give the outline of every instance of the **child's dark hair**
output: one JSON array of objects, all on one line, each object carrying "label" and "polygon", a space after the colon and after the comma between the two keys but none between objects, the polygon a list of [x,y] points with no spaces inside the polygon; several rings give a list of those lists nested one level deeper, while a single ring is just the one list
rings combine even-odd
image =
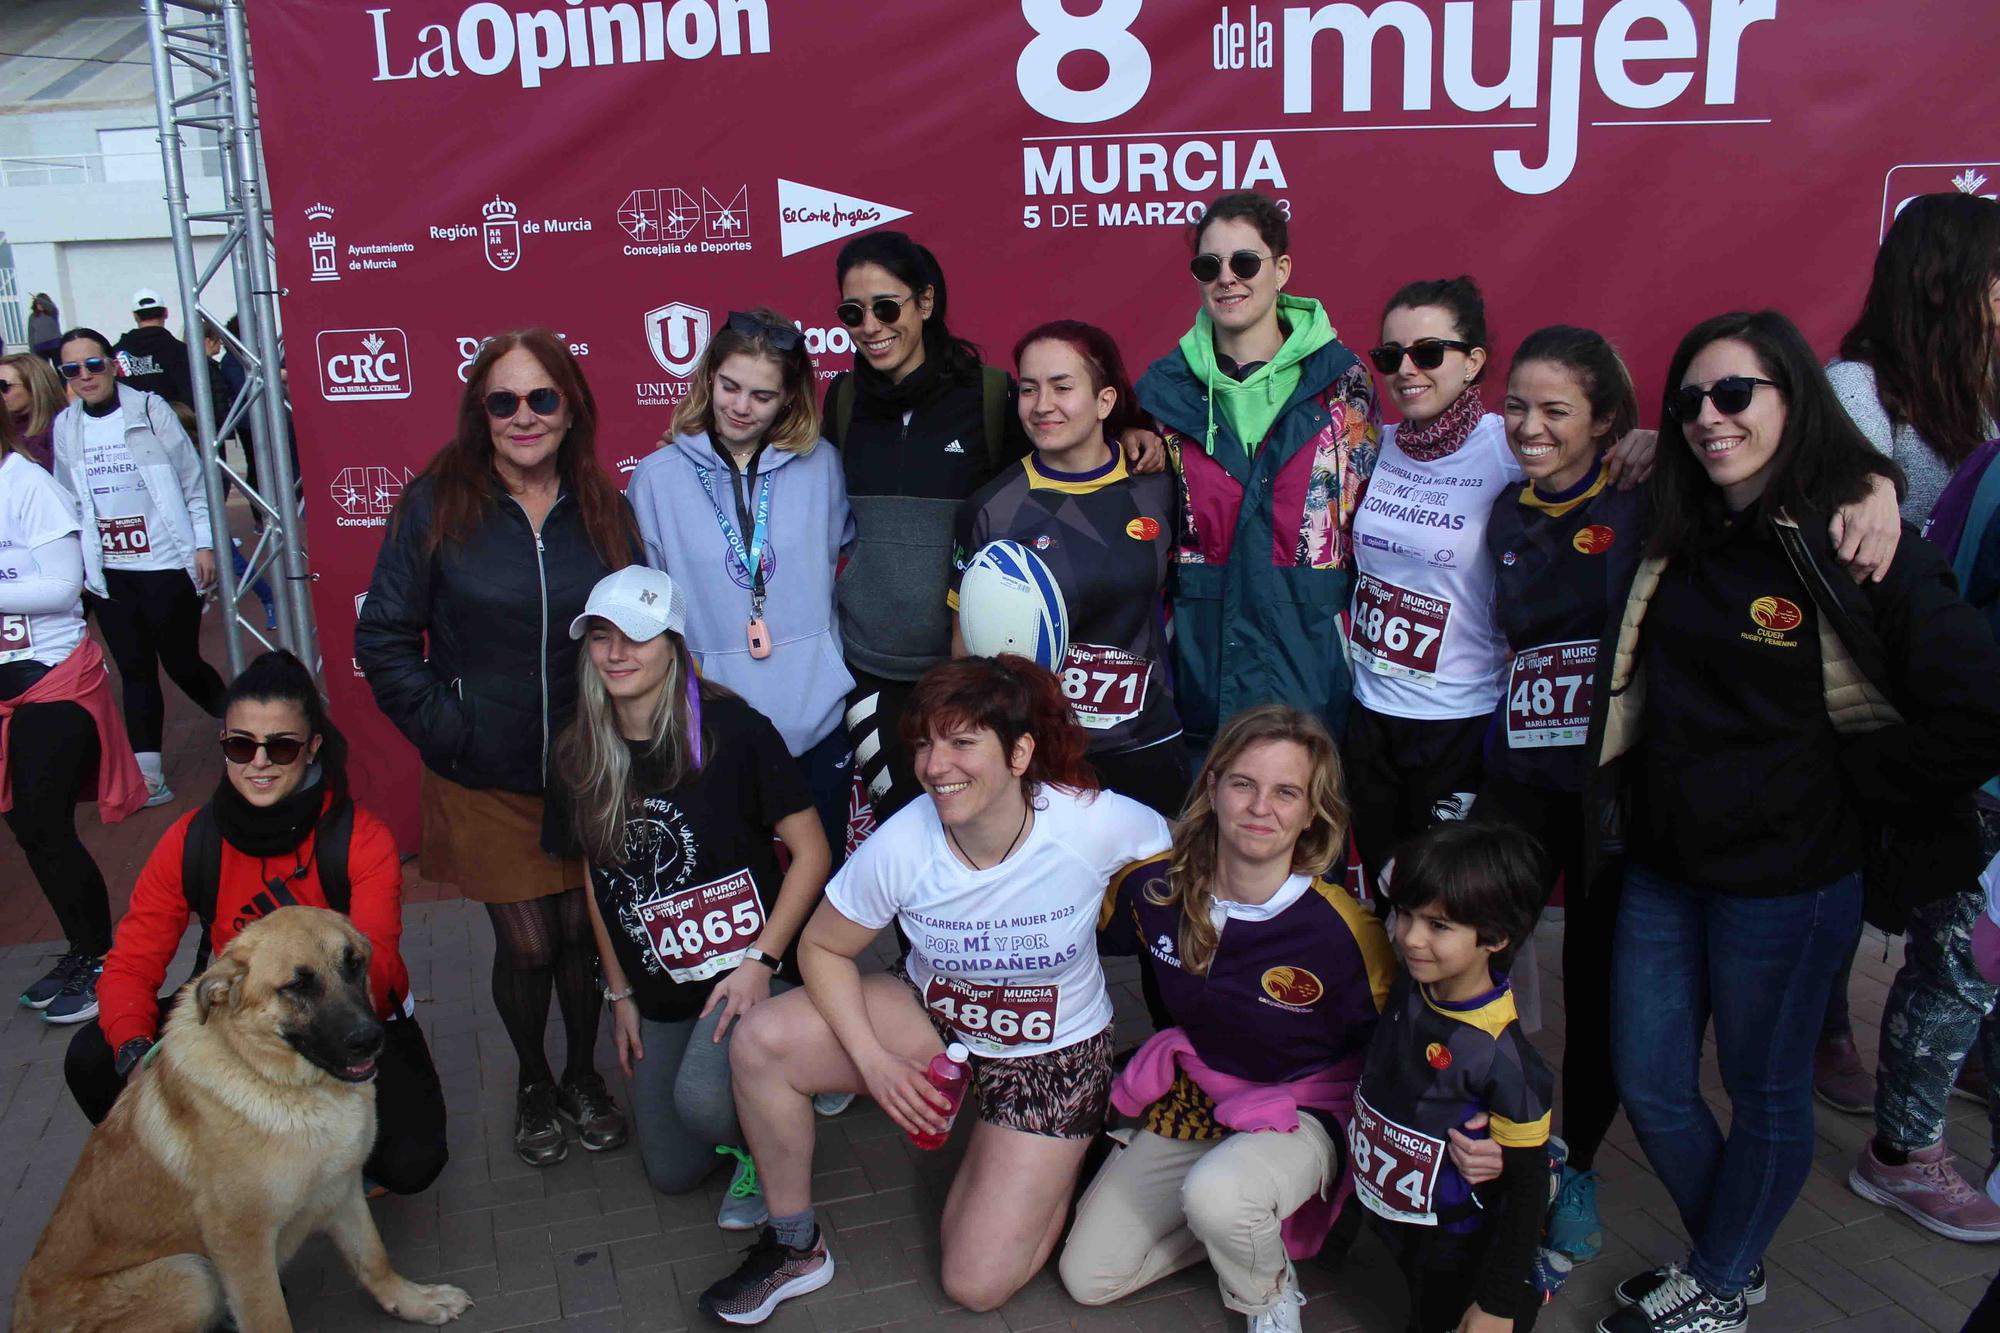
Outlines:
[{"label": "child's dark hair", "polygon": [[1406,841],[1396,853],[1389,893],[1398,912],[1426,910],[1474,930],[1481,945],[1506,944],[1492,959],[1495,973],[1506,973],[1517,950],[1532,931],[1541,909],[1547,880],[1543,850],[1532,836],[1512,824],[1474,819],[1449,821],[1431,826]]},{"label": "child's dark hair", "polygon": [[332,722],[313,676],[300,659],[287,650],[277,649],[263,653],[248,663],[227,687],[224,714],[237,702],[292,703],[301,709],[306,721],[308,734],[322,737],[317,759],[327,791],[339,799],[348,797],[346,763],[348,746],[343,735]]}]

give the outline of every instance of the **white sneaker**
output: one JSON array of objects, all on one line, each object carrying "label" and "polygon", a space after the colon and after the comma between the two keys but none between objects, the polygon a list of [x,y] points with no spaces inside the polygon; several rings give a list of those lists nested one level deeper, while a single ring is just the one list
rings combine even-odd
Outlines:
[{"label": "white sneaker", "polygon": [[813,1096],[812,1103],[814,1111],[821,1117],[831,1117],[838,1116],[848,1108],[856,1098],[854,1093],[820,1093]]},{"label": "white sneaker", "polygon": [[1301,1307],[1308,1301],[1299,1290],[1295,1271],[1288,1262],[1277,1300],[1268,1309],[1248,1317],[1247,1333],[1302,1333]]},{"label": "white sneaker", "polygon": [[155,808],[174,801],[174,794],[163,777],[157,783],[147,778],[148,798],[144,804],[144,808]]}]

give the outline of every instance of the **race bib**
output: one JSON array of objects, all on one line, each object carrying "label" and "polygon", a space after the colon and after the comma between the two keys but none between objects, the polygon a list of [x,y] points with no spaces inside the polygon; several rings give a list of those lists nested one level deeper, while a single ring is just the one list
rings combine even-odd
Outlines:
[{"label": "race bib", "polygon": [[1046,1043],[1054,1037],[1060,986],[1053,984],[993,984],[935,975],[924,988],[924,1003],[929,1011],[945,1020],[975,1051],[993,1052],[1025,1044]]},{"label": "race bib", "polygon": [[1433,1206],[1434,1191],[1448,1150],[1445,1140],[1416,1131],[1383,1117],[1357,1094],[1348,1136],[1356,1193],[1366,1208],[1391,1221],[1430,1226],[1439,1224]]},{"label": "race bib", "polygon": [[1117,648],[1091,644],[1071,644],[1064,655],[1060,676],[1063,691],[1083,728],[1105,730],[1141,715],[1150,679],[1151,663]]},{"label": "race bib", "polygon": [[1452,606],[1448,600],[1413,592],[1364,573],[1357,582],[1352,620],[1351,643],[1362,663],[1377,674],[1401,677],[1426,686],[1434,686],[1442,641]]},{"label": "race bib", "polygon": [[130,563],[148,557],[152,552],[145,516],[102,517],[97,520],[103,559],[106,564]]},{"label": "race bib", "polygon": [[637,905],[636,910],[656,957],[676,984],[700,981],[728,971],[740,964],[745,951],[763,931],[767,918],[747,867],[725,878],[672,893]]},{"label": "race bib", "polygon": [[1586,741],[1591,709],[1598,643],[1595,639],[1545,645],[1521,651],[1513,661],[1507,686],[1507,741],[1510,749],[1582,746]]},{"label": "race bib", "polygon": [[24,660],[32,656],[34,652],[28,614],[0,614],[0,665]]}]

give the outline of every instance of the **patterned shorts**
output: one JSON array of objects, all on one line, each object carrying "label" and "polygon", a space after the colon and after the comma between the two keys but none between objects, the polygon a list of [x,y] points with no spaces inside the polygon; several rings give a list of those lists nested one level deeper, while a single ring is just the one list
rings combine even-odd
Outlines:
[{"label": "patterned shorts", "polygon": [[[973,1088],[979,1101],[979,1121],[1035,1135],[1063,1139],[1092,1139],[1105,1124],[1113,1075],[1111,1031],[1109,1027],[1092,1037],[1039,1055],[995,1059],[975,1054],[972,1059]],[[960,1040],[952,1026],[927,1008],[925,1014],[942,1041],[948,1044]],[[922,1006],[922,993],[899,961],[896,971]]]}]

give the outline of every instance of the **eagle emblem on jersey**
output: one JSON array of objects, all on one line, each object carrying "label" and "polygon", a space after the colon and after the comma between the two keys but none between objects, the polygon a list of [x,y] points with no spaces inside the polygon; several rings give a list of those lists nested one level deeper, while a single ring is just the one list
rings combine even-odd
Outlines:
[{"label": "eagle emblem on jersey", "polygon": [[1324,986],[1314,974],[1304,968],[1286,965],[1265,970],[1261,979],[1262,988],[1269,997],[1281,1004],[1297,1008],[1309,1007],[1324,995]]},{"label": "eagle emblem on jersey", "polygon": [[1572,538],[1572,546],[1578,553],[1586,555],[1596,554],[1609,549],[1615,544],[1616,536],[1615,530],[1604,524],[1590,524],[1580,529]]}]

